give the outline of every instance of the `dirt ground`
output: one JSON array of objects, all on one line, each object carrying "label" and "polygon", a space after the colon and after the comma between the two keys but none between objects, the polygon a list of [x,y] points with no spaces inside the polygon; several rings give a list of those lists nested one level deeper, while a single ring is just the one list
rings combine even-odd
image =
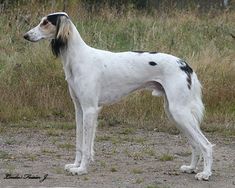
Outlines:
[{"label": "dirt ground", "polygon": [[[0,188],[9,187],[27,187],[66,187],[95,188],[168,188],[192,188],[196,187],[207,188],[235,188],[235,139],[231,137],[223,137],[216,134],[206,134],[211,142],[216,145],[214,148],[214,155],[213,174],[210,181],[198,181],[194,179],[195,174],[185,174],[178,171],[181,165],[190,163],[190,149],[185,138],[178,134],[176,135],[139,128],[135,128],[124,126],[102,127],[97,129],[97,135],[95,145],[95,162],[91,163],[88,174],[81,176],[73,176],[67,173],[63,169],[65,164],[74,162],[75,145],[75,128],[68,129],[62,128],[57,129],[53,127],[41,128],[26,127],[20,129],[20,126],[0,125]],[[5,179],[7,172],[13,176],[22,176],[26,174],[31,174],[31,176],[37,176],[42,178],[45,174],[49,174],[43,182],[39,182],[39,179]],[[199,172],[202,168],[202,161],[199,166]]]}]

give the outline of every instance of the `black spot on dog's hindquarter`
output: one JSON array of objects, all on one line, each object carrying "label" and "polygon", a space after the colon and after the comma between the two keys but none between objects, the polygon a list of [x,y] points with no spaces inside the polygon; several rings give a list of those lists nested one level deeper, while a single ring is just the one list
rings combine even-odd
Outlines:
[{"label": "black spot on dog's hindquarter", "polygon": [[187,85],[190,90],[191,88],[192,82],[191,77],[192,76],[188,76],[187,79],[188,85]]},{"label": "black spot on dog's hindquarter", "polygon": [[187,80],[186,78],[188,84],[189,85],[187,85],[189,89],[191,89],[192,81],[191,74],[192,76],[193,70],[185,61],[180,59],[179,61],[178,59],[177,63],[180,65],[180,69],[184,72],[185,72],[187,76]]},{"label": "black spot on dog's hindquarter", "polygon": [[132,51],[132,52],[141,54],[147,52],[145,51]]},{"label": "black spot on dog's hindquarter", "polygon": [[158,65],[157,64],[156,62],[151,61],[150,60],[149,65],[154,66]]},{"label": "black spot on dog's hindquarter", "polygon": [[150,51],[133,51],[131,52],[142,54],[143,53],[156,54],[159,52],[152,51],[148,52]]}]

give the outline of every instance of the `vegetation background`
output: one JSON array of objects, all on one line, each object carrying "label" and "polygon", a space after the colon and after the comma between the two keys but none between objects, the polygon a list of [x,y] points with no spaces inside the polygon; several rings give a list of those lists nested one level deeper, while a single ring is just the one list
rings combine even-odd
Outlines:
[{"label": "vegetation background", "polygon": [[[118,1],[108,0],[60,0],[56,1],[36,0],[27,1],[23,0],[12,1],[8,0],[0,0],[0,7],[0,120],[1,124],[25,122],[60,121],[74,121],[74,109],[67,88],[61,63],[51,54],[48,40],[37,43],[29,43],[22,38],[23,34],[38,23],[42,17],[52,12],[64,10],[68,13],[84,40],[90,45],[97,48],[114,51],[143,50],[169,53],[184,59],[194,68],[203,86],[203,93],[206,113],[203,130],[220,132],[235,136],[235,22],[234,1],[213,0],[193,0],[189,1],[183,0],[155,0],[122,0]],[[104,108],[98,122],[103,125],[132,124],[138,126],[150,126],[160,130],[172,130],[171,126],[166,125],[166,120],[163,108],[163,102],[161,98],[152,97],[150,93],[143,91],[135,93],[116,104]]]}]

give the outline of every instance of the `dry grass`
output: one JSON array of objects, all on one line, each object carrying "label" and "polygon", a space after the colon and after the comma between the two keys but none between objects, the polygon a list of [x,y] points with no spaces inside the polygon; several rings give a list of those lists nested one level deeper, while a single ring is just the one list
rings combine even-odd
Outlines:
[{"label": "dry grass", "polygon": [[[131,10],[121,13],[114,10],[105,9],[97,15],[89,15],[81,6],[77,12],[77,6],[69,4],[68,12],[86,42],[90,45],[99,48],[116,51],[133,50],[142,50],[159,51],[173,54],[185,59],[189,62],[196,71],[203,86],[204,100],[206,107],[206,122],[230,123],[235,121],[235,53],[235,42],[230,34],[235,32],[235,12],[226,12],[219,15],[198,15],[192,12],[175,12],[170,15],[154,13],[149,15]],[[0,121],[4,122],[41,119],[52,120],[73,120],[74,111],[67,89],[61,64],[52,55],[49,51],[49,43],[45,41],[34,44],[22,40],[22,34],[30,28],[27,22],[33,25],[37,24],[38,18],[57,9],[47,5],[39,15],[33,6],[25,5],[14,10],[10,10],[2,14],[0,20],[0,33],[1,37],[0,44]],[[153,98],[149,93],[141,91],[130,96],[117,104],[104,108],[100,118],[109,125],[114,125],[124,123],[143,125],[144,124],[156,124],[161,125],[165,123],[165,114],[162,107],[163,99]],[[15,10],[19,16],[15,17]]]},{"label": "dry grass", "polygon": [[163,154],[160,158],[159,160],[165,162],[166,161],[170,161],[174,160],[174,156],[167,154]]}]

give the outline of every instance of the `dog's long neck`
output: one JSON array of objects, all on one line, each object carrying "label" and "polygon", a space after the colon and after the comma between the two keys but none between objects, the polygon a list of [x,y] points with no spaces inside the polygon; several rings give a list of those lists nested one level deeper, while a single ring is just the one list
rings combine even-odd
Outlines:
[{"label": "dog's long neck", "polygon": [[66,49],[62,50],[60,55],[63,65],[65,73],[66,79],[67,80],[72,76],[71,67],[74,62],[72,61],[75,59],[80,58],[81,53],[87,48],[89,48],[89,47],[83,40],[75,25],[71,22],[71,31],[67,43],[68,41]]},{"label": "dog's long neck", "polygon": [[74,24],[71,21],[71,26],[72,30],[71,34],[70,38],[71,37],[68,42],[68,48],[73,48],[71,49],[69,50],[74,50],[72,49],[76,48],[78,49],[87,47],[87,45],[83,40],[80,34]]},{"label": "dog's long neck", "polygon": [[74,24],[71,21],[71,30],[69,36],[67,40],[67,45],[66,49],[62,50],[61,52],[61,56],[63,57],[67,56],[72,53],[75,53],[76,51],[76,54],[83,49],[88,47],[88,46],[83,40],[80,34]]}]

